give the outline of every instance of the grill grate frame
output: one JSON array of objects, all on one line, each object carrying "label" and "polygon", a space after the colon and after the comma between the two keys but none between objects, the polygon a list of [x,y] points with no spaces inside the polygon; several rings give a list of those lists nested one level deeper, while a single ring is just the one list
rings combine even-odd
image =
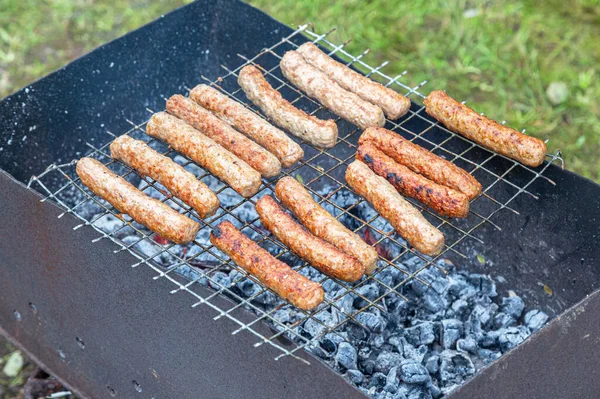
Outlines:
[{"label": "grill grate frame", "polygon": [[[338,46],[327,38],[335,29],[318,35],[308,23],[251,58],[239,54],[242,64],[232,69],[223,65],[224,75],[213,81],[203,76],[204,81],[258,113],[258,109],[246,100],[237,83],[237,72],[246,65],[254,64],[265,74],[265,78],[293,104],[313,115],[337,121],[340,134],[336,146],[329,150],[322,150],[298,140],[305,151],[305,159],[274,178],[264,180],[259,194],[245,200],[222,182],[215,191],[218,196],[238,197],[235,204],[220,207],[216,215],[203,220],[188,206],[176,198],[165,194],[162,201],[178,207],[201,224],[201,233],[206,232],[226,218],[280,259],[291,255],[288,249],[260,226],[258,216],[249,217],[245,204],[255,205],[256,200],[265,194],[272,194],[276,182],[281,176],[313,175],[303,182],[316,199],[338,218],[346,218],[359,226],[353,229],[362,236],[367,230],[375,237],[373,245],[390,245],[399,252],[391,258],[380,256],[377,271],[356,283],[334,282],[342,287],[335,297],[326,296],[324,303],[312,311],[296,310],[302,317],[290,323],[278,318],[277,311],[293,306],[277,298],[275,306],[261,306],[255,300],[270,291],[231,261],[207,240],[195,239],[196,254],[189,257],[179,255],[173,243],[159,244],[160,250],[150,256],[139,252],[135,247],[145,242],[157,245],[155,234],[125,217],[82,185],[75,173],[75,162],[51,165],[41,174],[30,179],[29,187],[35,187],[46,196],[41,201],[52,200],[66,211],[60,215],[72,214],[83,222],[73,229],[92,225],[101,235],[93,241],[108,239],[120,246],[116,252],[127,251],[138,259],[131,267],[148,266],[155,272],[154,279],[165,278],[174,285],[171,294],[186,292],[194,297],[193,307],[206,305],[218,313],[213,319],[227,318],[237,324],[234,335],[246,330],[257,337],[255,348],[267,343],[281,352],[275,359],[291,356],[306,362],[297,352],[316,343],[327,333],[338,334],[339,328],[350,322],[369,330],[356,316],[372,308],[386,313],[383,300],[391,294],[407,301],[400,289],[412,280],[430,286],[418,276],[423,270],[434,267],[445,273],[444,267],[439,263],[450,253],[467,259],[456,247],[467,238],[483,243],[474,233],[485,224],[501,229],[490,219],[502,211],[519,214],[510,204],[518,196],[522,194],[538,199],[528,188],[538,178],[555,185],[543,172],[554,162],[564,166],[560,151],[547,155],[547,163],[535,170],[488,150],[450,131],[425,114],[420,91],[427,81],[411,87],[401,82],[407,71],[392,78],[381,71],[388,62],[373,68],[362,60],[369,50],[355,56],[343,49],[349,41]],[[465,221],[444,219],[415,201],[407,199],[446,235],[446,244],[441,254],[433,258],[426,257],[409,248],[387,223],[382,220],[363,199],[357,196],[348,208],[332,200],[333,196],[351,191],[341,177],[347,165],[354,159],[360,130],[332,114],[315,101],[307,97],[284,79],[279,69],[279,62],[285,51],[295,48],[307,38],[350,65],[364,71],[369,76],[411,98],[413,104],[408,114],[396,121],[386,121],[386,127],[475,174],[483,185],[483,195],[472,201],[469,217]],[[162,187],[151,179],[140,176],[128,166],[110,158],[108,147],[116,135],[108,131],[109,141],[101,147],[87,142],[91,155],[125,178],[140,177],[145,183],[141,191],[156,190],[164,193]],[[137,124],[128,120],[132,127],[124,133],[143,140],[167,156],[181,155],[144,133],[147,120]],[[366,304],[359,310],[347,313],[338,303],[347,295],[359,296]],[[99,228],[97,222],[109,214],[122,219],[121,226],[109,233]],[[403,274],[403,279],[391,286],[377,277],[386,268],[394,268]],[[247,279],[254,281],[262,288],[248,297],[238,294],[234,288]],[[356,291],[361,287],[374,282],[385,292],[372,301]],[[302,335],[300,326],[310,318],[322,329],[318,335],[310,337]],[[240,275],[225,286],[214,277],[216,271],[228,271],[235,268]],[[412,273],[398,265],[409,256],[419,258],[423,264]],[[234,312],[242,306],[257,315],[250,323],[244,323],[236,318]],[[131,228],[137,239],[129,244],[116,237],[119,230]],[[183,266],[193,268],[199,276],[183,282],[178,270]],[[328,311],[337,313],[339,320],[328,324],[319,319],[319,313]],[[214,290],[204,297],[193,288],[205,280]],[[213,299],[223,294],[233,300],[227,309],[214,303]],[[510,187],[512,195],[498,199],[494,194],[499,185]],[[351,212],[360,207],[370,209],[373,216],[364,220]],[[275,328],[271,335],[255,327],[259,321],[266,321]],[[91,204],[101,211],[91,217],[80,211]],[[64,198],[72,189],[79,193],[79,199],[73,204]],[[208,253],[215,262],[198,264],[195,259]],[[519,184],[509,179],[515,173],[530,176]],[[314,187],[325,182],[336,187],[327,193]],[[494,157],[502,160],[500,168],[493,169],[487,165]],[[296,270],[305,271],[311,268],[306,262],[294,262]],[[165,255],[174,262],[168,267],[161,266],[159,259]],[[215,179],[207,171],[197,176],[202,180]],[[322,284],[333,280],[318,273]],[[445,137],[440,141],[430,137],[434,132]],[[290,347],[280,339],[286,337],[295,343]],[[195,164],[184,156],[184,168]],[[61,182],[55,190],[56,181]],[[477,207],[483,201],[485,206]]]}]

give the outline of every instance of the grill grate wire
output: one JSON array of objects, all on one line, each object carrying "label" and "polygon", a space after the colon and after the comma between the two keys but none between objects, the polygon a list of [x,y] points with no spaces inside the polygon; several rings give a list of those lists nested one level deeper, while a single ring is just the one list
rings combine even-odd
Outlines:
[{"label": "grill grate wire", "polygon": [[[256,336],[255,348],[267,343],[279,351],[277,359],[289,356],[308,362],[296,352],[316,344],[325,334],[339,334],[339,330],[348,322],[369,330],[356,316],[373,308],[386,313],[385,298],[392,294],[405,301],[410,300],[402,294],[402,288],[414,280],[429,288],[429,283],[418,276],[421,271],[431,267],[447,272],[439,263],[449,255],[467,258],[456,246],[468,238],[484,244],[475,234],[477,229],[486,224],[501,229],[490,219],[503,210],[519,215],[511,205],[514,199],[522,194],[538,199],[528,188],[538,178],[555,185],[544,173],[549,165],[556,162],[564,166],[560,151],[547,155],[547,163],[535,170],[486,149],[453,133],[425,114],[420,91],[426,80],[411,88],[401,81],[406,71],[392,78],[381,71],[389,62],[373,68],[362,60],[369,50],[355,57],[344,49],[349,40],[338,46],[327,39],[334,29],[318,35],[311,24],[306,24],[250,59],[239,54],[242,64],[233,69],[223,66],[224,75],[213,81],[203,76],[204,81],[260,115],[259,110],[246,100],[237,84],[237,74],[245,65],[252,64],[260,68],[266,79],[294,105],[317,117],[333,119],[338,123],[339,133],[338,143],[333,149],[323,150],[301,142],[306,158],[285,171],[278,177],[264,180],[260,192],[246,200],[222,183],[214,190],[219,197],[236,198],[236,203],[230,206],[222,205],[216,215],[203,220],[187,205],[167,193],[152,179],[140,176],[128,166],[110,158],[108,147],[117,135],[107,132],[111,140],[100,147],[87,142],[91,155],[127,179],[138,177],[144,181],[141,191],[154,189],[164,194],[162,201],[181,208],[185,214],[201,222],[200,233],[206,233],[224,219],[228,219],[278,258],[293,256],[287,248],[261,227],[257,216],[248,217],[244,204],[253,204],[264,194],[272,194],[277,179],[282,176],[311,175],[302,182],[316,199],[337,218],[352,222],[358,235],[370,234],[374,245],[394,249],[395,256],[380,256],[377,271],[356,283],[334,281],[318,272],[320,284],[329,283],[341,287],[334,296],[327,295],[323,304],[311,311],[296,310],[300,316],[296,321],[281,320],[278,311],[293,307],[278,298],[274,305],[260,305],[256,299],[269,293],[268,289],[232,262],[206,239],[197,239],[193,242],[196,252],[192,256],[181,255],[173,243],[161,244],[158,253],[146,255],[134,248],[146,241],[156,245],[155,235],[92,194],[80,181],[74,171],[75,162],[51,165],[41,174],[30,179],[29,187],[36,185],[45,196],[41,201],[52,200],[65,210],[59,217],[70,214],[82,220],[73,230],[92,225],[101,235],[92,242],[108,239],[118,245],[116,252],[127,251],[138,259],[131,267],[147,266],[157,274],[152,279],[166,279],[174,285],[171,294],[185,292],[193,296],[193,308],[205,305],[216,311],[215,320],[226,318],[238,325],[232,334],[246,331]],[[430,258],[410,249],[402,238],[392,233],[393,229],[361,198],[352,195],[343,178],[344,169],[354,159],[360,130],[332,114],[284,80],[279,68],[279,61],[287,50],[295,49],[308,38],[349,65],[365,71],[367,75],[400,92],[413,100],[409,113],[397,121],[386,120],[387,128],[457,164],[476,176],[483,185],[483,195],[472,201],[468,219],[462,221],[443,218],[408,198],[446,237],[446,245],[440,255]],[[146,121],[137,124],[128,120],[132,127],[124,133],[145,141],[167,156],[181,155],[144,133]],[[117,216],[123,223],[109,234],[95,224],[108,215]],[[362,299],[364,305],[358,310],[347,311],[339,304],[347,294]],[[258,284],[261,288],[248,297],[239,294],[234,288],[248,279]],[[392,267],[403,276],[400,281],[391,285],[379,278],[381,272]],[[361,295],[359,288],[375,282],[383,293],[373,300]],[[235,268],[240,275],[225,285],[214,276],[217,271],[226,272]],[[308,319],[318,324],[320,331],[317,335],[306,337],[300,328]],[[408,257],[419,257],[421,265],[411,272],[399,265]],[[183,281],[178,271],[183,265],[195,269],[197,277]],[[249,322],[242,322],[234,313],[241,308],[249,310],[256,316]],[[136,237],[136,241],[125,243],[116,235],[126,229],[131,229]],[[81,200],[72,205],[64,197],[72,189],[80,194]],[[349,206],[335,202],[335,196],[348,194],[353,201]],[[513,194],[497,199],[493,192],[501,185]],[[338,315],[333,322],[325,322],[318,317],[322,311]],[[193,288],[205,280],[214,289],[208,293]],[[91,205],[99,208],[100,212],[91,217],[81,211]],[[294,262],[294,269],[305,273],[310,266],[305,262]],[[519,185],[510,178],[516,174],[530,176]],[[231,299],[227,308],[215,300],[223,295]],[[161,266],[160,259],[164,255],[173,260],[169,267]],[[363,217],[356,215],[358,208],[370,210],[371,216]],[[489,168],[490,160],[500,158],[502,167]],[[50,188],[50,178],[63,182],[58,189]],[[268,333],[259,327],[264,320],[274,329]],[[197,177],[202,180],[215,179],[205,172]],[[215,260],[211,262],[196,260],[207,255]],[[184,168],[195,164],[184,156]],[[315,187],[324,186],[332,188],[326,193]],[[441,140],[431,137],[434,133],[446,137]]]}]

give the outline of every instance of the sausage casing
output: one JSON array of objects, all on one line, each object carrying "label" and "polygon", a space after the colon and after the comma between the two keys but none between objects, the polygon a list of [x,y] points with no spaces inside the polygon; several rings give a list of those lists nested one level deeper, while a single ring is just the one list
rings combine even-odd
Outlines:
[{"label": "sausage casing", "polygon": [[277,197],[285,207],[291,211],[311,233],[335,246],[342,251],[359,260],[365,267],[366,273],[370,273],[375,269],[378,257],[376,249],[366,243],[356,233],[352,232],[316,202],[302,184],[292,177],[287,176],[280,179],[276,185],[275,192]]},{"label": "sausage casing", "polygon": [[246,236],[229,221],[224,221],[214,228],[210,235],[210,242],[226,254],[239,266],[258,279],[269,288],[296,307],[307,310],[314,309],[324,300],[324,292],[320,284],[312,281],[295,271],[291,267],[274,257],[268,252]]},{"label": "sausage casing", "polygon": [[542,164],[547,152],[547,146],[542,140],[521,133],[509,127],[502,125],[479,114],[472,109],[448,96],[444,91],[433,91],[424,100],[427,113],[442,123],[449,129],[498,153],[532,167],[536,167]]},{"label": "sausage casing", "polygon": [[239,72],[238,82],[249,100],[259,107],[266,116],[277,125],[297,136],[309,143],[318,147],[329,148],[333,147],[336,143],[338,135],[338,130],[335,121],[331,120],[322,120],[310,115],[295,107],[281,96],[282,95],[269,84],[259,70],[255,67],[251,65],[247,65]]},{"label": "sausage casing", "polygon": [[348,282],[354,282],[358,280],[364,275],[365,267],[355,258],[339,250],[334,246],[308,232],[277,204],[273,197],[266,195],[257,201],[256,208],[262,224],[276,236],[281,242],[324,274]]},{"label": "sausage casing", "polygon": [[166,142],[177,151],[189,157],[216,176],[231,186],[236,192],[245,197],[249,197],[258,192],[261,184],[261,175],[242,160],[183,121],[164,112],[160,112],[153,115],[147,124],[146,133],[151,136]]},{"label": "sausage casing", "polygon": [[304,157],[304,152],[299,144],[295,143],[286,133],[274,126],[258,115],[245,107],[241,104],[208,85],[200,84],[191,90],[190,97],[202,106],[212,112],[224,121],[254,140],[276,156],[283,166],[287,168],[293,165]]},{"label": "sausage casing", "polygon": [[122,135],[114,140],[110,146],[111,156],[129,165],[143,175],[148,176],[157,181],[164,186],[172,193],[194,209],[198,214],[202,218],[214,215],[220,204],[218,197],[201,181],[170,158],[160,154],[142,141],[134,139],[126,135]]},{"label": "sausage casing", "polygon": [[376,148],[374,144],[368,142],[358,147],[357,158],[366,164],[378,175],[387,179],[400,194],[416,199],[434,210],[438,213],[444,216],[459,218],[464,218],[468,216],[469,208],[469,200],[463,193],[456,191],[445,186],[439,185],[421,175],[414,172],[403,165],[396,162],[381,151]]},{"label": "sausage casing", "polygon": [[432,256],[439,254],[444,246],[444,235],[426,220],[420,212],[403,198],[388,181],[372,172],[368,166],[360,161],[355,161],[347,167],[345,178],[350,187],[361,196],[371,203],[378,213],[392,225],[397,232],[421,253]]},{"label": "sausage casing", "polygon": [[104,165],[95,159],[84,157],[77,162],[76,171],[82,182],[95,194],[107,201],[121,212],[127,214],[137,222],[147,227],[164,238],[179,244],[190,242],[194,239],[200,227],[198,223],[183,215],[158,200],[148,196],[121,177],[112,172]]},{"label": "sausage casing", "polygon": [[343,88],[356,94],[363,99],[380,107],[388,118],[394,120],[406,114],[410,108],[411,103],[408,98],[385,86],[351,69],[345,65],[336,61],[322,51],[313,42],[308,42],[301,45],[296,51],[301,54],[308,63],[322,71],[331,79]]},{"label": "sausage casing", "polygon": [[265,177],[273,177],[278,175],[281,171],[281,164],[275,156],[262,147],[239,132],[210,112],[198,104],[193,100],[180,95],[175,95],[168,99],[166,106],[168,112],[183,120],[206,136],[210,137],[217,143],[244,161],[253,168],[259,172]]},{"label": "sausage casing", "polygon": [[324,73],[311,65],[296,51],[289,51],[284,54],[280,64],[283,75],[291,82],[305,92],[309,97],[314,98],[334,113],[363,129],[372,126],[383,126],[385,122],[385,117],[381,108],[364,100],[354,93],[344,89],[332,80]]},{"label": "sausage casing", "polygon": [[413,143],[399,135],[384,128],[369,128],[364,131],[359,140],[359,146],[369,141],[373,142],[377,148],[396,161],[404,165],[413,171],[424,176],[438,184],[443,185],[463,193],[471,200],[481,193],[482,187],[480,183],[470,174],[461,168],[450,162]]}]

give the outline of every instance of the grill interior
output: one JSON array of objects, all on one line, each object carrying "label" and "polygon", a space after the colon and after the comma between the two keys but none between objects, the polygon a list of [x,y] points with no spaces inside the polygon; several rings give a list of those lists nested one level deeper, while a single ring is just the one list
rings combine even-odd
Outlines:
[{"label": "grill interior", "polygon": [[[102,234],[94,241],[109,239],[121,247],[116,251],[128,251],[139,260],[131,267],[146,266],[156,273],[154,279],[166,279],[173,284],[171,294],[185,292],[193,296],[193,307],[209,306],[217,312],[215,319],[228,318],[239,326],[232,334],[246,330],[256,336],[256,347],[267,344],[280,350],[278,357],[293,356],[300,349],[311,346],[326,334],[336,334],[347,322],[369,330],[361,314],[370,311],[387,312],[384,299],[393,297],[401,301],[411,300],[403,294],[403,287],[413,281],[429,286],[419,275],[423,270],[435,268],[445,273],[444,263],[452,259],[468,259],[474,255],[464,250],[470,239],[489,246],[477,235],[477,230],[487,224],[500,230],[493,220],[506,212],[519,213],[511,205],[518,195],[538,197],[527,189],[537,179],[556,184],[543,174],[551,163],[563,163],[559,153],[549,154],[543,167],[533,169],[493,153],[445,129],[424,112],[420,90],[427,82],[411,87],[402,83],[405,72],[392,78],[380,71],[387,63],[372,67],[361,60],[367,51],[355,57],[327,39],[329,32],[317,35],[310,25],[302,25],[293,33],[253,56],[240,55],[241,65],[234,67],[223,66],[223,76],[213,81],[186,82],[188,91],[195,83],[209,83],[259,113],[247,100],[237,84],[237,73],[245,65],[254,64],[261,69],[272,86],[297,107],[322,119],[336,119],[339,131],[339,141],[335,147],[326,151],[301,142],[306,159],[281,173],[301,180],[318,202],[345,224],[378,248],[380,255],[377,271],[354,284],[329,279],[293,255],[261,226],[253,205],[257,199],[272,192],[278,178],[264,179],[261,192],[246,200],[192,162],[144,133],[146,121],[139,123],[130,120],[131,129],[123,133],[145,141],[162,153],[176,159],[213,189],[221,201],[221,207],[215,216],[200,221],[202,227],[195,241],[185,246],[164,243],[151,232],[125,217],[82,185],[75,172],[75,163],[53,164],[42,174],[31,179],[29,186],[46,194],[45,200],[52,200],[82,221],[78,227],[90,225]],[[453,162],[473,174],[483,185],[483,195],[472,202],[469,218],[460,220],[443,218],[409,199],[446,236],[446,247],[436,258],[426,257],[411,249],[370,206],[347,187],[343,177],[348,164],[353,161],[361,130],[340,119],[300,92],[283,78],[278,64],[284,53],[303,43],[308,38],[341,60],[409,97],[413,102],[409,113],[397,121],[387,121],[385,127]],[[310,312],[294,308],[281,300],[212,246],[208,238],[210,229],[225,219],[230,220],[246,234],[277,257],[324,286],[333,286],[322,305]],[[176,198],[170,197],[158,183],[138,175],[130,168],[110,158],[108,146],[117,135],[107,131],[107,143],[100,145],[89,143],[91,156],[101,161],[149,194],[178,209],[198,221],[196,213]],[[242,307],[257,315],[250,324],[236,320],[233,311]],[[362,295],[359,288],[376,282],[381,294],[374,300]],[[361,298],[363,305],[359,310],[348,311],[343,302],[349,298]],[[318,335],[308,337],[301,328],[308,320],[318,326]],[[274,329],[268,336],[254,327],[260,321],[267,321]],[[202,296],[193,288],[195,284],[208,285],[214,289],[210,295]],[[385,271],[393,268],[403,277],[390,284]],[[229,306],[216,305],[212,299],[220,295],[230,298]],[[229,273],[232,269],[237,271],[236,277],[224,282],[222,272]],[[258,287],[249,294],[241,288],[251,281]],[[407,262],[419,264],[416,268],[404,267]],[[323,318],[325,312],[337,317]]]}]

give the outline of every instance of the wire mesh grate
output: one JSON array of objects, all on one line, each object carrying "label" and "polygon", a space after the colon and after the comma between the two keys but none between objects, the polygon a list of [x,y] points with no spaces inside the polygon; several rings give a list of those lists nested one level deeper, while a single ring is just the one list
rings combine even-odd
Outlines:
[{"label": "wire mesh grate", "polygon": [[[544,166],[534,170],[483,148],[447,130],[424,112],[420,90],[427,82],[410,87],[400,81],[406,72],[392,78],[381,71],[387,62],[373,68],[362,60],[367,51],[355,57],[343,48],[347,43],[336,45],[327,39],[332,30],[322,34],[315,33],[311,25],[303,25],[291,34],[251,58],[240,55],[241,64],[233,69],[223,66],[224,75],[213,81],[203,76],[204,81],[256,112],[261,114],[246,98],[237,84],[237,72],[246,65],[253,64],[260,68],[271,85],[297,107],[322,119],[333,119],[338,123],[339,141],[332,149],[324,150],[298,140],[305,153],[305,159],[282,173],[279,177],[263,180],[261,191],[247,200],[187,158],[145,134],[146,121],[137,124],[130,120],[131,129],[123,133],[142,140],[194,173],[218,195],[222,205],[215,215],[203,220],[188,206],[168,193],[159,183],[139,175],[128,166],[110,157],[108,147],[116,135],[108,131],[109,141],[101,146],[89,144],[91,155],[125,178],[138,183],[138,188],[196,220],[201,224],[200,232],[193,242],[184,246],[168,243],[91,193],[79,180],[75,172],[75,161],[66,164],[49,166],[41,175],[32,178],[29,185],[45,194],[43,201],[52,200],[66,210],[60,217],[70,213],[83,222],[74,229],[92,225],[101,235],[93,241],[108,239],[119,246],[115,252],[127,251],[138,259],[131,267],[146,266],[156,272],[154,279],[166,279],[174,285],[171,294],[184,292],[193,296],[192,307],[208,306],[216,312],[215,320],[226,318],[237,324],[234,334],[245,331],[257,337],[256,347],[267,343],[281,352],[276,358],[292,356],[306,362],[297,352],[314,345],[327,334],[334,334],[345,340],[348,336],[341,330],[349,325],[368,330],[375,328],[364,315],[375,312],[386,313],[391,304],[410,300],[402,292],[411,281],[429,287],[429,283],[419,275],[424,269],[435,268],[445,274],[444,261],[449,254],[466,258],[457,248],[462,241],[469,239],[483,243],[475,231],[485,224],[501,229],[490,219],[501,211],[519,213],[510,205],[518,195],[538,197],[527,189],[537,179],[556,184],[543,174],[550,163],[563,162],[559,152],[548,155]],[[387,128],[455,163],[474,175],[483,184],[483,195],[472,201],[469,217],[460,221],[443,218],[409,199],[446,237],[446,245],[441,254],[433,258],[426,257],[413,250],[369,204],[353,193],[344,182],[345,169],[354,159],[360,130],[334,115],[287,82],[279,70],[279,61],[286,51],[294,49],[308,39],[349,65],[365,71],[367,75],[413,99],[409,113],[397,121],[386,121]],[[356,283],[348,283],[328,278],[299,259],[262,227],[254,207],[259,198],[274,191],[274,186],[280,176],[291,176],[301,180],[320,204],[342,222],[379,250],[378,270]],[[326,292],[325,302],[312,311],[299,310],[281,300],[212,245],[208,239],[210,230],[223,220],[230,220],[244,233],[270,252],[313,280],[321,282]],[[241,307],[255,315],[251,322],[242,322],[235,315]],[[377,295],[366,295],[363,289],[375,283],[378,288]],[[265,320],[272,328],[267,334],[260,326]],[[225,295],[230,301],[215,301]],[[198,285],[211,290],[197,290]],[[408,261],[415,267],[405,267]],[[391,270],[396,278],[389,278]]]}]

